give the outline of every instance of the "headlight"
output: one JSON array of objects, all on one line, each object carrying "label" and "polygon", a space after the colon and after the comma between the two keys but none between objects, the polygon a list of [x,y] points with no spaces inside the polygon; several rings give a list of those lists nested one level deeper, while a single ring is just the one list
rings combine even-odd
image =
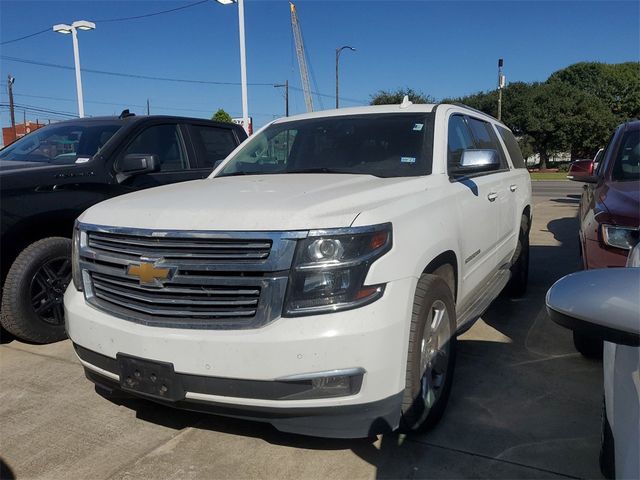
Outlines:
[{"label": "headlight", "polygon": [[79,291],[83,291],[81,273],[79,265],[80,239],[80,233],[77,222],[74,226],[72,241],[72,259],[71,257],[72,265],[72,277],[75,288]]},{"label": "headlight", "polygon": [[306,239],[300,241],[296,250],[285,303],[285,316],[290,316],[332,312],[358,307],[372,302],[382,296],[384,285],[365,286],[364,282],[371,263],[391,249],[392,239],[391,223],[369,227],[320,231],[312,231]]},{"label": "headlight", "polygon": [[621,227],[603,224],[602,227],[602,237],[603,241],[606,245],[626,250],[630,250],[638,243],[639,237],[639,229],[637,228]]}]

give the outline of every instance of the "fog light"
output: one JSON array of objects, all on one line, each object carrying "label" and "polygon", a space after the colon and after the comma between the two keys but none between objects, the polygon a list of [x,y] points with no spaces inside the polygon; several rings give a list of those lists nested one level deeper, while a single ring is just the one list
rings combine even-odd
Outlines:
[{"label": "fog light", "polygon": [[332,397],[336,397],[352,395],[358,393],[361,387],[363,375],[359,374],[360,375],[347,375],[320,377],[312,379],[312,391],[310,396],[313,398]]}]

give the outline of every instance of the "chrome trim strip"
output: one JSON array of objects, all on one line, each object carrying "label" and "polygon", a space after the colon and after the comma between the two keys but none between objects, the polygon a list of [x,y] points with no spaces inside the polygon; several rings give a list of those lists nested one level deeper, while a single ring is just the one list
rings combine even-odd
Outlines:
[{"label": "chrome trim strip", "polygon": [[310,380],[318,378],[331,377],[344,376],[346,377],[363,375],[367,372],[364,368],[360,367],[339,369],[323,371],[285,376],[274,379],[276,381],[299,381]]},{"label": "chrome trim strip", "polygon": [[[324,229],[315,229],[309,231],[307,237],[331,236],[336,235],[367,233],[387,230],[391,231],[392,227],[391,221],[387,223],[372,225],[353,227],[348,227]],[[306,238],[305,236],[300,238]]]}]

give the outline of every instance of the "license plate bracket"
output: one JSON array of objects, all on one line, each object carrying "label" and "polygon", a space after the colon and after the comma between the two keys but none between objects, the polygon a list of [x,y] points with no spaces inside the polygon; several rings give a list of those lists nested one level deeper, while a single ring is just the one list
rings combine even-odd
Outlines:
[{"label": "license plate bracket", "polygon": [[124,354],[118,353],[117,358],[120,376],[120,385],[123,390],[167,401],[176,401],[184,399],[185,395],[184,389],[179,378],[176,374],[172,363],[148,360]]}]

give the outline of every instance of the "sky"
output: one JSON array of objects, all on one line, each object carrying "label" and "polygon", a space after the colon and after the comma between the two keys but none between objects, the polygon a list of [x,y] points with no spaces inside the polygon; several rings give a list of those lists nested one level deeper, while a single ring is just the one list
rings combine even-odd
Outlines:
[{"label": "sky", "polygon": [[[640,60],[640,3],[636,1],[403,1],[297,0],[297,8],[312,76],[312,89],[324,96],[314,97],[315,109],[333,108],[335,91],[335,48],[348,44],[357,52],[343,51],[340,62],[340,106],[365,105],[377,90],[410,87],[440,99],[496,88],[498,58],[503,57],[506,81],[543,81],[553,72],[580,61],[615,63]],[[169,114],[209,118],[219,107],[236,116],[241,116],[240,66],[237,5],[224,6],[213,0],[165,14],[125,21],[106,20],[149,14],[192,4],[198,0],[58,1],[0,0],[0,43],[76,20],[94,20],[97,30],[79,32],[81,68],[124,74],[230,84],[173,82],[84,72],[82,76],[86,116],[119,114],[124,107],[143,115],[148,98],[151,114]],[[57,119],[77,114],[74,70],[27,63],[23,60],[73,67],[72,37],[49,31],[26,39],[0,45],[0,125],[10,124],[7,108],[7,74],[15,76],[14,93],[18,120]],[[291,114],[306,111],[293,40],[289,7],[286,0],[245,0],[249,112],[256,128],[284,114],[284,91],[272,85],[289,80]]]}]

